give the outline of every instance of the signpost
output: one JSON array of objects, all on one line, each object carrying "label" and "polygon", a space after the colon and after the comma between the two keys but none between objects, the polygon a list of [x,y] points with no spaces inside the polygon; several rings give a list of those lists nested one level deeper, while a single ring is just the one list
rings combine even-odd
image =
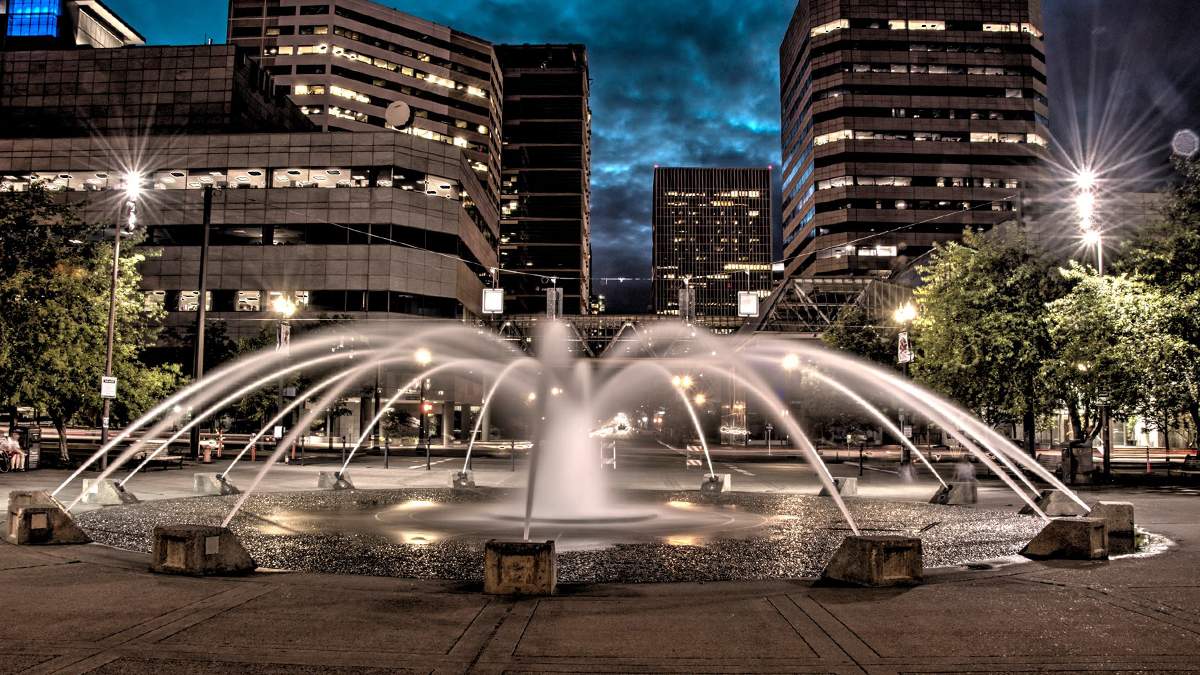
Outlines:
[{"label": "signpost", "polygon": [[117,399],[117,377],[102,376],[101,381],[101,397],[104,399]]}]

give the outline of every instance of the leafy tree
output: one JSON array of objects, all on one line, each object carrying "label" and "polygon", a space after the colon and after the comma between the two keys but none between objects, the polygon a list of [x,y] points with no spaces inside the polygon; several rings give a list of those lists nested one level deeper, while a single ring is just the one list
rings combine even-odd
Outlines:
[{"label": "leafy tree", "polygon": [[1168,294],[1141,280],[1122,275],[1101,276],[1076,264],[1061,273],[1073,286],[1066,295],[1048,304],[1046,318],[1055,356],[1045,363],[1044,375],[1058,393],[1061,406],[1066,407],[1075,439],[1084,439],[1097,420],[1098,406],[1106,401],[1116,416],[1137,414],[1165,425],[1171,410],[1180,411],[1190,393],[1186,377],[1180,376],[1192,354],[1189,344],[1169,331],[1178,311]]},{"label": "leafy tree", "polygon": [[[6,309],[0,317],[0,341],[4,346],[3,365],[5,376],[0,383],[0,399],[11,409],[23,404],[45,412],[59,432],[60,454],[66,460],[66,427],[73,422],[95,420],[101,403],[97,393],[104,366],[113,248],[99,237],[100,229],[77,222],[73,209],[55,202],[43,189],[36,187],[29,191],[0,198],[0,261],[0,303]],[[139,360],[145,346],[156,341],[162,311],[148,308],[139,289],[140,276],[136,268],[145,256],[126,253],[120,258],[114,338],[114,374],[120,383],[120,396],[114,403],[113,418],[119,422],[131,420],[176,387],[180,378],[177,366],[148,368]]]},{"label": "leafy tree", "polygon": [[1044,317],[1046,303],[1060,294],[1060,283],[1052,273],[1053,266],[1017,227],[1002,227],[985,234],[966,232],[962,243],[939,244],[920,273],[924,284],[914,292],[919,314],[913,323],[915,347],[920,354],[913,366],[914,377],[964,404],[991,424],[1022,421],[1027,451],[1033,452],[1037,418],[1053,412],[1054,394],[1040,379],[1044,363],[1052,356],[1050,338]]},{"label": "leafy tree", "polygon": [[[1115,266],[1118,271],[1138,275],[1166,295],[1167,302],[1176,309],[1166,320],[1165,327],[1169,334],[1189,345],[1192,356],[1179,364],[1171,376],[1186,386],[1187,393],[1174,414],[1185,414],[1190,417],[1193,433],[1200,433],[1200,160],[1176,159],[1175,167],[1180,180],[1167,192],[1162,211],[1153,222],[1135,232],[1123,248]],[[1162,386],[1156,377],[1153,386]]]},{"label": "leafy tree", "polygon": [[879,325],[871,320],[866,311],[857,305],[842,310],[833,324],[822,335],[822,341],[832,348],[857,355],[871,361],[896,367],[896,343],[898,331],[895,327]]}]

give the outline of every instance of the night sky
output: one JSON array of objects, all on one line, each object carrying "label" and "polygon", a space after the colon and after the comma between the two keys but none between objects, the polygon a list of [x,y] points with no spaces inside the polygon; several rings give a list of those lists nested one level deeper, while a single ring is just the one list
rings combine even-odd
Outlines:
[{"label": "night sky", "polygon": [[[499,43],[576,42],[587,44],[590,54],[593,119],[593,276],[648,277],[650,264],[650,190],[653,165],[756,166],[780,165],[778,67],[778,47],[794,7],[794,0],[386,0],[383,4]],[[1045,0],[1053,132],[1065,155],[1078,155],[1082,147],[1098,148],[1106,163],[1135,161],[1125,173],[1160,179],[1170,137],[1179,129],[1200,127],[1200,0]],[[224,39],[227,2],[155,3],[139,0],[105,0],[155,44],[185,44]],[[610,297],[610,310],[643,309],[646,301],[638,283],[596,282],[592,289]]]}]

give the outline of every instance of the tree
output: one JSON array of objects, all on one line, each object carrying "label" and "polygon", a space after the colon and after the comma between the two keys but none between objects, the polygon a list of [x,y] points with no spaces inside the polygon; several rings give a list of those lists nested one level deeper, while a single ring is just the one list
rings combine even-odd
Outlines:
[{"label": "tree", "polygon": [[1188,392],[1176,413],[1190,418],[1194,434],[1200,434],[1200,160],[1176,159],[1175,165],[1179,180],[1168,192],[1161,212],[1155,220],[1135,233],[1125,245],[1116,262],[1117,271],[1137,275],[1166,295],[1166,302],[1175,309],[1166,319],[1165,328],[1171,336],[1186,343],[1192,356],[1177,364],[1177,369],[1169,376],[1187,385]]},{"label": "tree", "polygon": [[939,244],[920,273],[924,284],[914,292],[919,314],[913,323],[914,345],[920,354],[912,367],[914,377],[965,405],[991,424],[1021,421],[1027,450],[1033,453],[1037,418],[1053,412],[1054,395],[1039,378],[1044,362],[1051,357],[1050,337],[1043,318],[1046,304],[1061,292],[1050,262],[1031,244],[1024,232],[1014,227],[999,227],[984,235],[966,231],[962,243]]},{"label": "tree", "polygon": [[[67,459],[66,427],[74,421],[95,419],[101,403],[98,392],[104,369],[113,247],[99,239],[100,229],[78,223],[73,210],[57,203],[42,188],[34,187],[28,194],[6,195],[0,202],[0,252],[0,301],[6,309],[0,317],[0,340],[4,345],[4,379],[0,384],[0,399],[11,409],[24,404],[46,413],[58,431],[60,456]],[[114,420],[129,421],[176,388],[180,377],[177,366],[146,367],[140,359],[144,347],[156,341],[162,312],[148,307],[139,288],[138,264],[145,258],[140,254],[125,254],[120,258],[114,338],[114,374],[120,383],[120,397],[115,401]]]},{"label": "tree", "polygon": [[1085,440],[1097,421],[1099,404],[1107,404],[1117,417],[1136,414],[1169,427],[1170,410],[1180,411],[1189,394],[1186,378],[1178,376],[1192,354],[1187,342],[1172,334],[1169,328],[1178,310],[1167,295],[1145,281],[1122,274],[1102,276],[1075,263],[1061,274],[1073,286],[1068,293],[1047,305],[1046,320],[1055,356],[1044,364],[1044,377],[1058,393],[1060,403],[1067,411],[1076,440]]},{"label": "tree", "polygon": [[832,348],[853,354],[874,362],[895,367],[896,363],[896,343],[898,330],[894,327],[878,325],[872,322],[864,309],[856,305],[842,310],[830,328],[822,334],[822,341]]}]

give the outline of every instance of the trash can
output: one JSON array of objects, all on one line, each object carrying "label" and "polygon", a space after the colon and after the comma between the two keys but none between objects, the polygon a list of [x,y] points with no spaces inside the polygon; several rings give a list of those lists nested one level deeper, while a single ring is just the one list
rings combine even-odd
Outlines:
[{"label": "trash can", "polygon": [[26,454],[25,461],[25,467],[27,471],[37,469],[39,465],[40,461],[41,429],[35,426],[20,426],[17,428],[19,444]]}]

